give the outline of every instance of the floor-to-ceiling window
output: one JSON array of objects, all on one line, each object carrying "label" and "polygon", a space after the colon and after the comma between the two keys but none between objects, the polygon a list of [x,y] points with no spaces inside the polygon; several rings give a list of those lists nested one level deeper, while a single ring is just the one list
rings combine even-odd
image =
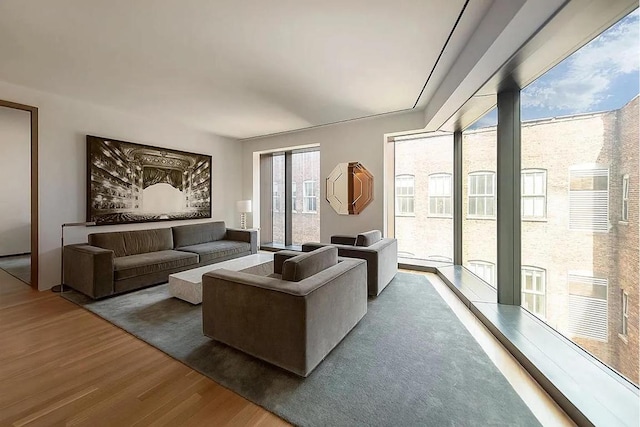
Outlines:
[{"label": "floor-to-ceiling window", "polygon": [[316,242],[320,241],[320,214],[319,210],[320,180],[320,153],[319,150],[292,152],[292,243],[295,245],[300,245],[307,242]]},{"label": "floor-to-ceiling window", "polygon": [[285,157],[284,153],[279,153],[271,155],[272,169],[272,180],[271,184],[272,192],[272,201],[270,214],[272,219],[272,243],[285,244],[285,184]]},{"label": "floor-to-ceiling window", "polygon": [[453,258],[453,186],[452,182],[453,166],[453,135],[444,133],[402,136],[395,138],[395,169],[394,206],[395,236],[398,240],[399,257],[411,258],[451,263]]},{"label": "floor-to-ceiling window", "polygon": [[601,360],[638,384],[639,379],[638,300],[638,193],[639,177],[638,166],[639,136],[638,101],[639,85],[638,14],[636,10],[533,82],[521,92],[521,174],[521,220],[522,306]]},{"label": "floor-to-ceiling window", "polygon": [[463,234],[462,245],[463,265],[480,278],[493,287],[497,286],[497,242],[496,238],[497,190],[496,180],[497,164],[497,136],[496,131],[497,117],[495,109],[486,114],[473,125],[463,132],[462,141],[462,179],[463,197],[462,226]]},{"label": "floor-to-ceiling window", "polygon": [[271,189],[269,200],[261,203],[261,217],[266,219],[263,225],[262,240],[261,245],[278,247],[294,245],[298,246],[306,242],[316,242],[320,240],[320,153],[317,149],[289,150],[275,153],[263,154],[261,160],[261,186]]}]

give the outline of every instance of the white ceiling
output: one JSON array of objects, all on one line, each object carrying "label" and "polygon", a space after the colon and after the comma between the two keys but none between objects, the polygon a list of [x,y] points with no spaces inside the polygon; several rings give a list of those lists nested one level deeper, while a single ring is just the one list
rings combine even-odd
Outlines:
[{"label": "white ceiling", "polygon": [[[0,0],[0,80],[134,113],[177,120],[197,128],[236,138],[252,137],[413,108],[464,4],[464,0],[326,0],[314,2],[297,0],[243,1],[179,0]],[[452,37],[446,52],[460,52],[490,4],[489,0],[472,0],[468,11],[477,18],[461,20],[456,32],[467,36]],[[440,70],[424,94],[431,94],[446,75],[446,70]],[[428,103],[423,94],[420,105]]]}]

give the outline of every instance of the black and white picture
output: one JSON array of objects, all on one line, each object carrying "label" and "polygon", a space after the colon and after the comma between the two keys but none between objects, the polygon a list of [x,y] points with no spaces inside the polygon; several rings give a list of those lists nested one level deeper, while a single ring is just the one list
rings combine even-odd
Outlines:
[{"label": "black and white picture", "polygon": [[196,154],[87,135],[87,221],[94,222],[98,225],[206,218],[211,218],[211,156]]}]

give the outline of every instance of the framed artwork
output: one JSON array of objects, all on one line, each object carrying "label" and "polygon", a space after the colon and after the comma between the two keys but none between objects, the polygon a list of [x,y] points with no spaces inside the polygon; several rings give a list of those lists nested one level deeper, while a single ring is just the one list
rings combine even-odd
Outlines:
[{"label": "framed artwork", "polygon": [[87,221],[102,225],[207,218],[211,218],[211,176],[212,156],[198,154],[87,135]]}]

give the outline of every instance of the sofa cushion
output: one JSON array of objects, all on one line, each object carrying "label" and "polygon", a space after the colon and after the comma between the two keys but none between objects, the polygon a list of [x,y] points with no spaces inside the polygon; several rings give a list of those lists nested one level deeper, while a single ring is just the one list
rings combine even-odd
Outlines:
[{"label": "sofa cushion", "polygon": [[131,231],[100,233],[96,233],[88,235],[88,241],[90,245],[99,247],[105,249],[113,250],[115,257],[121,257],[159,251],[169,250],[173,249],[173,238],[171,228],[162,228],[160,229],[155,229]]},{"label": "sofa cushion", "polygon": [[283,263],[282,272],[282,280],[298,282],[314,275],[330,267],[335,266],[338,262],[338,249],[334,246],[326,246],[304,254],[288,259]]},{"label": "sofa cushion", "polygon": [[378,230],[373,230],[368,232],[358,234],[356,238],[355,246],[359,246],[364,247],[370,246],[376,243],[382,239],[382,233]]},{"label": "sofa cushion", "polygon": [[179,250],[194,253],[200,255],[200,263],[208,263],[216,259],[221,258],[234,257],[232,256],[251,251],[251,245],[248,243],[235,241],[219,240],[195,245],[180,247]]},{"label": "sofa cushion", "polygon": [[226,227],[224,221],[218,221],[212,222],[172,227],[173,237],[175,248],[179,248],[196,245],[203,243],[215,241],[224,239],[226,235]]},{"label": "sofa cushion", "polygon": [[198,255],[193,253],[170,250],[159,251],[146,253],[115,258],[114,261],[115,280],[122,280],[157,272],[194,265],[194,268],[198,263]]}]

